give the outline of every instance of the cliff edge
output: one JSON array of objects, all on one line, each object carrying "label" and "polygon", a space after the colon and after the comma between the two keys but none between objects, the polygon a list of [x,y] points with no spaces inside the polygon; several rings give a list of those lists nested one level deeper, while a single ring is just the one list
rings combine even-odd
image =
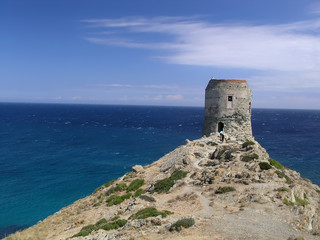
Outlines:
[{"label": "cliff edge", "polygon": [[244,142],[240,142],[235,139],[221,143],[218,135],[213,134],[209,137],[187,142],[150,165],[144,166],[135,166],[125,175],[98,188],[92,195],[77,201],[35,225],[21,232],[16,233],[6,238],[7,240],[20,239],[72,239],[76,240],[85,239],[99,240],[106,239],[259,239],[320,239],[320,187],[301,177],[299,173],[284,167],[278,162],[270,158],[265,149],[261,147],[259,143],[252,138]]}]

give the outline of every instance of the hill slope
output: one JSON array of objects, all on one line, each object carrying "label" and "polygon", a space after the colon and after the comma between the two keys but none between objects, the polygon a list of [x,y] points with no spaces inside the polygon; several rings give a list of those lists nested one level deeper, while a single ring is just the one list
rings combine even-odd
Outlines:
[{"label": "hill slope", "polygon": [[34,226],[10,236],[5,239],[67,239],[74,236],[74,239],[222,239],[320,239],[320,190],[319,186],[312,184],[310,180],[301,178],[299,173],[284,167],[274,160],[270,159],[266,151],[253,139],[244,143],[235,140],[230,140],[226,143],[220,143],[217,134],[190,142],[189,141],[150,165],[144,167],[140,166],[134,166],[132,171],[120,178],[104,185],[99,188],[91,195],[68,206]]}]

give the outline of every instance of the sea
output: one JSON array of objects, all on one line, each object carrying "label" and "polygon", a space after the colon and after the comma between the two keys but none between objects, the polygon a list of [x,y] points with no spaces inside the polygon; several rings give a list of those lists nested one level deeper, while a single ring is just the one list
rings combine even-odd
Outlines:
[{"label": "sea", "polygon": [[[201,137],[201,132],[204,119],[204,109],[200,107],[117,106],[109,105],[89,105],[0,103],[0,238],[17,230],[23,229],[34,224],[79,199],[89,195],[99,186],[130,171],[132,166],[137,164],[144,165],[152,163],[165,154],[184,144],[186,139],[193,140]],[[320,185],[320,110],[291,110],[269,109],[252,109],[252,125],[255,138],[268,152],[270,156],[289,168],[299,171],[303,177],[308,178],[314,183]]]}]

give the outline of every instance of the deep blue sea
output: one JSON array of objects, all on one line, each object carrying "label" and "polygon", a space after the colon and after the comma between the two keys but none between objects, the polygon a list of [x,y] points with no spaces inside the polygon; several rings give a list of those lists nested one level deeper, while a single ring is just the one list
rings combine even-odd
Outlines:
[{"label": "deep blue sea", "polygon": [[[204,118],[204,109],[193,107],[166,107],[132,106],[29,104],[18,104],[0,103],[0,237],[8,233],[34,224],[75,201],[92,193],[97,187],[114,178],[118,178],[130,170],[133,165],[138,164],[144,165],[151,163],[168,152],[185,143],[185,139],[193,140],[201,137],[201,131]],[[253,109],[252,116],[253,134],[262,146],[266,148],[272,158],[276,159],[284,165],[300,172],[302,176],[310,179],[320,186],[320,110],[287,110]]]}]

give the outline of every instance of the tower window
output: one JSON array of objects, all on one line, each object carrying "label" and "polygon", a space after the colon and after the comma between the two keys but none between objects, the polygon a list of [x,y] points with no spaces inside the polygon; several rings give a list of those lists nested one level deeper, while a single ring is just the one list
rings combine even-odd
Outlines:
[{"label": "tower window", "polygon": [[229,109],[233,108],[233,96],[228,96],[227,99],[228,100],[227,103],[227,108]]}]

